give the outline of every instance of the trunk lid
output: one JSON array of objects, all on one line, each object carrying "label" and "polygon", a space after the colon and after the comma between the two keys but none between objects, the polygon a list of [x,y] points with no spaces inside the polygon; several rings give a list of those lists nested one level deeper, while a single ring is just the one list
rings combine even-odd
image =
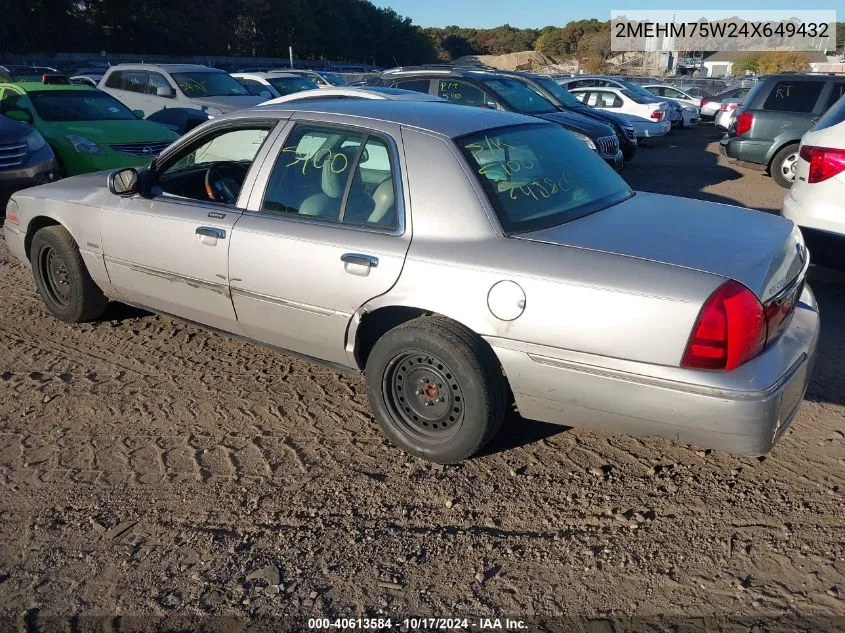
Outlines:
[{"label": "trunk lid", "polygon": [[516,238],[600,251],[698,270],[738,281],[750,289],[765,303],[791,284],[804,270],[807,256],[800,230],[790,221],[774,215],[723,204],[649,193],[639,192],[628,200],[611,207],[565,224],[538,231],[516,235]]}]

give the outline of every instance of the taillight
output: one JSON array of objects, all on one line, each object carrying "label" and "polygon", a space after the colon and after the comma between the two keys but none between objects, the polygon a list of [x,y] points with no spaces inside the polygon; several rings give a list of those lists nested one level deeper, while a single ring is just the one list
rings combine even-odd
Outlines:
[{"label": "taillight", "polygon": [[752,125],[753,119],[753,114],[749,112],[741,112],[737,117],[736,122],[735,135],[741,135],[750,130]]},{"label": "taillight", "polygon": [[723,112],[727,112],[735,110],[738,106],[740,104],[734,103],[726,103],[721,106],[721,111]]},{"label": "taillight", "polygon": [[698,317],[682,361],[682,367],[717,370],[732,370],[758,355],[766,344],[767,328],[763,305],[749,289],[735,281],[728,281],[715,291],[705,303]]},{"label": "taillight", "polygon": [[707,104],[713,103],[713,102],[707,99],[701,99],[700,104],[701,108],[702,107]]},{"label": "taillight", "polygon": [[824,181],[844,171],[845,169],[845,150],[832,148],[812,146],[802,146],[799,153],[800,157],[809,163],[808,183],[815,183]]},{"label": "taillight", "polygon": [[653,110],[650,116],[651,119],[658,121],[662,120],[664,115],[663,111],[659,110]]}]

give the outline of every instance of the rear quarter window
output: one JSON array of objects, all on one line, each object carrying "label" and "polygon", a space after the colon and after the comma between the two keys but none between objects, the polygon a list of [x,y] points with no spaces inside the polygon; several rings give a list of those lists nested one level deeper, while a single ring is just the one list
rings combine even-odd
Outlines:
[{"label": "rear quarter window", "polygon": [[763,110],[807,113],[812,112],[824,87],[824,81],[800,81],[782,80],[775,83],[763,105]]}]

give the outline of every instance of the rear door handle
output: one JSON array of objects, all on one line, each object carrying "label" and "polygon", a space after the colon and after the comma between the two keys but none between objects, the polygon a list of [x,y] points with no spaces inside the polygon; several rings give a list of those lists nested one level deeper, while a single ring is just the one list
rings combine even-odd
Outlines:
[{"label": "rear door handle", "polygon": [[219,239],[225,239],[226,235],[226,231],[215,227],[210,227],[202,226],[197,228],[196,228],[195,232],[197,235],[207,237]]},{"label": "rear door handle", "polygon": [[356,253],[346,253],[340,256],[341,261],[348,264],[357,264],[367,266],[373,268],[378,266],[379,261],[377,257],[369,255]]}]

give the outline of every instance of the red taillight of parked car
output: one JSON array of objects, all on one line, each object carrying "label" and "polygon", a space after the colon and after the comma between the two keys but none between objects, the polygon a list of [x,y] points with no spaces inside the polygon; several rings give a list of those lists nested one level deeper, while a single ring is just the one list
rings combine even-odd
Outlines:
[{"label": "red taillight of parked car", "polygon": [[650,118],[656,121],[661,121],[664,117],[664,112],[661,110],[655,110],[651,112]]},{"label": "red taillight of parked car", "polygon": [[688,368],[719,370],[732,370],[758,355],[765,347],[767,334],[766,317],[762,304],[749,289],[735,281],[728,281],[715,291],[705,303],[698,317],[682,361],[682,366]]},{"label": "red taillight of parked car", "polygon": [[824,181],[844,171],[845,171],[845,150],[833,148],[810,146],[802,146],[799,153],[800,157],[810,164],[807,183],[815,183]]},{"label": "red taillight of parked car", "polygon": [[735,135],[741,135],[750,130],[752,125],[753,119],[753,114],[749,112],[741,112],[737,117],[736,122]]},{"label": "red taillight of parked car", "polygon": [[739,107],[739,104],[735,103],[726,103],[721,106],[721,111],[724,112],[729,112],[734,110]]}]

